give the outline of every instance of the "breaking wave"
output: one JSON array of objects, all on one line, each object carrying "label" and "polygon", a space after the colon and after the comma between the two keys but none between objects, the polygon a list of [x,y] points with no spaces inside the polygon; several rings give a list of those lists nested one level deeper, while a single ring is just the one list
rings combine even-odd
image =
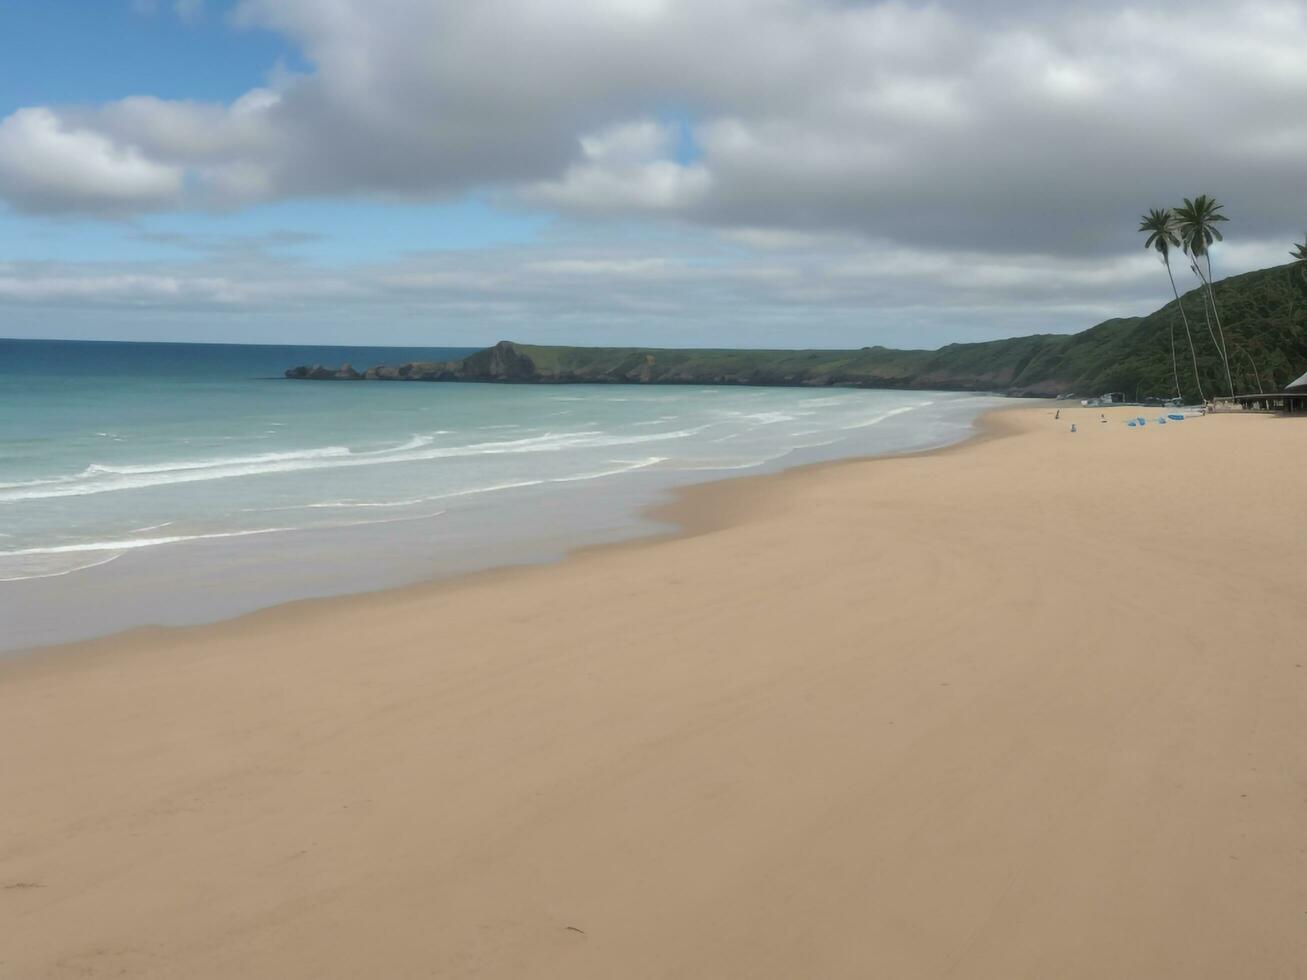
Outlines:
[{"label": "breaking wave", "polygon": [[518,439],[478,442],[461,445],[436,447],[432,436],[420,436],[388,449],[357,451],[339,445],[298,451],[182,461],[121,465],[92,464],[78,474],[12,484],[0,484],[0,501],[10,502],[107,493],[167,485],[283,473],[414,462],[451,458],[616,447],[687,438],[703,430],[705,426],[639,435],[619,435],[592,429],[567,433],[550,433]]}]

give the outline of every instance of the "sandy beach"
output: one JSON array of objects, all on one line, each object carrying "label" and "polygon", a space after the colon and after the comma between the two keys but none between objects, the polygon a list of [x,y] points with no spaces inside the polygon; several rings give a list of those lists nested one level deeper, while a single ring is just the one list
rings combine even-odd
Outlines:
[{"label": "sandy beach", "polygon": [[148,630],[0,663],[0,977],[897,978],[1307,977],[1307,577],[1303,573],[1307,422],[1264,416],[1217,416],[1129,431],[1125,414],[1036,403],[990,415],[987,436],[938,453],[827,465],[691,488],[668,509],[683,535],[583,552],[562,563],[371,595],[295,603],[210,627]]}]

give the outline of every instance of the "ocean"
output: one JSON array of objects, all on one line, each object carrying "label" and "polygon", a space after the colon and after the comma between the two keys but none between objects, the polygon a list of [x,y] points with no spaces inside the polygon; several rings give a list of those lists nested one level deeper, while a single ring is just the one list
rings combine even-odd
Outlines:
[{"label": "ocean", "polygon": [[0,650],[69,641],[148,624],[180,625],[217,619],[292,599],[357,592],[505,564],[551,560],[575,547],[659,530],[641,511],[677,485],[846,456],[872,455],[938,446],[964,437],[992,398],[952,393],[722,387],[561,386],[286,381],[281,371],[300,363],[368,365],[456,358],[469,350],[25,341],[0,342]]}]

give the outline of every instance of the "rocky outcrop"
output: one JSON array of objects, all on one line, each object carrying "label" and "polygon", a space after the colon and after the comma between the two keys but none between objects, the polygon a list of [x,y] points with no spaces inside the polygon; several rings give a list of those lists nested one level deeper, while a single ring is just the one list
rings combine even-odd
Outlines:
[{"label": "rocky outcrop", "polygon": [[295,380],[463,380],[450,364],[433,363],[412,363],[395,366],[385,365],[374,366],[360,372],[347,362],[338,368],[332,368],[321,365],[305,365],[293,367],[284,372],[284,378]]},{"label": "rocky outcrop", "polygon": [[415,362],[396,365],[376,365],[361,373],[347,363],[335,370],[321,365],[305,365],[291,368],[283,372],[286,378],[296,380],[344,380],[530,382],[546,380],[537,372],[532,359],[511,342],[504,341],[457,362]]},{"label": "rocky outcrop", "polygon": [[[285,377],[293,379],[322,380],[334,380],[340,377],[340,371],[319,364],[294,367],[285,371]],[[341,371],[350,366],[343,365]]]},{"label": "rocky outcrop", "polygon": [[531,358],[510,341],[501,341],[491,347],[471,355],[460,362],[458,373],[463,380],[500,381],[502,382],[539,380],[535,365]]}]

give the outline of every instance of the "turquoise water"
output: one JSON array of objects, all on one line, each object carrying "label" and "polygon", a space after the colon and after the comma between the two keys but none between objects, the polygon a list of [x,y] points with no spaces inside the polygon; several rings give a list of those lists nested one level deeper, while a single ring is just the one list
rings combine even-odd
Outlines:
[{"label": "turquoise water", "polygon": [[[28,624],[14,635],[42,642],[140,622],[194,621],[260,604],[213,573],[225,563],[248,571],[256,554],[264,604],[281,598],[346,591],[491,563],[552,555],[569,534],[581,540],[639,526],[633,511],[673,485],[822,458],[892,451],[948,442],[964,435],[985,399],[931,392],[673,387],[291,382],[278,378],[284,367],[305,362],[368,364],[460,356],[457,349],[357,349],[0,341],[0,613]],[[132,576],[154,596],[162,568],[172,599],[107,618],[80,600],[120,594]],[[71,599],[81,602],[80,630],[54,622]],[[312,575],[292,556],[313,553]],[[395,553],[394,569],[377,556]]]},{"label": "turquoise water", "polygon": [[330,392],[284,382],[277,377],[290,363],[351,360],[369,364],[393,357],[433,359],[460,356],[466,351],[450,349],[409,350],[0,341],[0,581],[63,573],[116,557],[124,551],[206,535],[263,532],[274,526],[309,526],[330,519],[290,513],[298,505],[318,505],[316,486],[339,486],[346,498],[358,487],[374,503],[388,500],[384,481],[337,479],[316,472],[322,468],[369,462],[430,440],[432,405],[416,405],[403,396],[378,399],[376,392]]}]

